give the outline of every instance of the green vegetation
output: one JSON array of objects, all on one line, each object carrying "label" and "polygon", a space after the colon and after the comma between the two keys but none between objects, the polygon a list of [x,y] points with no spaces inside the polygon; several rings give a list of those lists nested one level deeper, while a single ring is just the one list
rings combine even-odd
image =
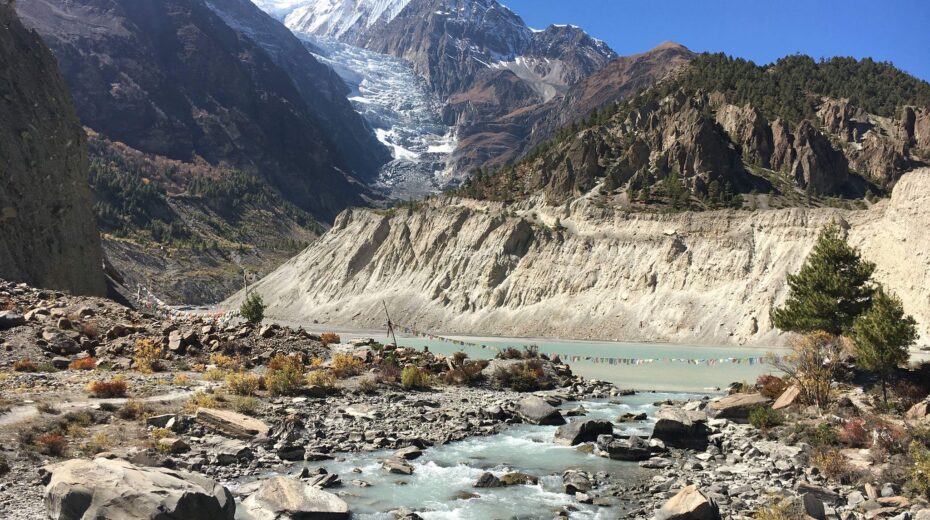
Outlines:
[{"label": "green vegetation", "polygon": [[854,320],[869,308],[875,290],[870,281],[875,268],[874,264],[862,260],[857,249],[850,246],[838,225],[832,224],[822,231],[812,252],[799,272],[788,276],[790,294],[785,306],[774,310],[771,315],[775,326],[781,330],[803,333],[822,331],[835,335],[844,334],[852,328]]},{"label": "green vegetation", "polygon": [[755,408],[750,412],[749,421],[752,426],[766,433],[772,427],[783,425],[784,421],[784,416],[778,411],[766,406],[760,406]]},{"label": "green vegetation", "polygon": [[408,365],[402,370],[400,378],[402,387],[409,390],[414,389],[426,389],[430,387],[429,373],[413,365]]},{"label": "green vegetation", "polygon": [[266,308],[261,295],[256,292],[250,292],[240,307],[240,313],[244,319],[253,324],[261,323],[264,318],[264,313]]},{"label": "green vegetation", "polygon": [[880,288],[874,296],[871,308],[855,320],[851,333],[856,361],[860,367],[877,373],[881,381],[884,402],[887,403],[887,382],[897,368],[909,360],[908,348],[917,340],[916,322],[913,317],[905,315],[901,300],[893,294],[889,294]]}]

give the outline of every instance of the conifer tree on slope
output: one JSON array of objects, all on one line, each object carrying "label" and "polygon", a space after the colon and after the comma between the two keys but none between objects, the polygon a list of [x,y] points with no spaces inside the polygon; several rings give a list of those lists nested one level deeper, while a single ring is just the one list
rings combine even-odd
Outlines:
[{"label": "conifer tree on slope", "polygon": [[905,315],[902,302],[898,297],[879,288],[868,311],[856,319],[850,335],[854,346],[854,353],[857,365],[878,374],[882,385],[883,399],[887,403],[887,382],[894,373],[895,369],[909,360],[908,347],[917,340],[916,322],[913,317]]},{"label": "conifer tree on slope", "polygon": [[856,318],[870,308],[875,289],[870,280],[875,268],[874,264],[862,260],[857,249],[849,245],[839,226],[835,222],[821,231],[813,250],[798,273],[787,277],[790,292],[788,300],[783,307],[773,310],[771,315],[774,325],[781,330],[802,333],[823,331],[836,335],[842,335],[851,329]]}]

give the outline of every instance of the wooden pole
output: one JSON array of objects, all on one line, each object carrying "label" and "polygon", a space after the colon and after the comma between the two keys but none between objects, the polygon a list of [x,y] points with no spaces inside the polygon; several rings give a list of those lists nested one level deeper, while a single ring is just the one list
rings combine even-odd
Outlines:
[{"label": "wooden pole", "polygon": [[392,337],[393,341],[394,348],[397,349],[397,344],[396,337],[394,331],[393,322],[392,322],[385,302],[382,299],[382,302],[387,319],[387,330],[388,334]]}]

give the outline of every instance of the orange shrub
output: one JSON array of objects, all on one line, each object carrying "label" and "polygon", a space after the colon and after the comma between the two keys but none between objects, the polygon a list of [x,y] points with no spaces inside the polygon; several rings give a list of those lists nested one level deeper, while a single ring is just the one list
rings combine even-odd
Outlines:
[{"label": "orange shrub", "polygon": [[35,445],[39,452],[46,455],[60,457],[64,455],[67,449],[68,445],[66,438],[62,435],[54,433],[45,433],[36,438]]},{"label": "orange shrub", "polygon": [[17,372],[38,372],[38,366],[32,361],[27,357],[15,362],[13,366],[13,370]]},{"label": "orange shrub", "polygon": [[86,389],[89,394],[94,397],[102,398],[125,397],[127,393],[128,387],[127,383],[122,378],[118,377],[107,381],[94,381],[88,384]]},{"label": "orange shrub", "polygon": [[331,367],[333,374],[338,378],[342,378],[349,377],[361,374],[364,370],[365,366],[363,361],[353,355],[340,353],[333,356]]},{"label": "orange shrub", "polygon": [[77,359],[71,362],[68,367],[71,370],[93,370],[96,368],[97,360],[92,357],[86,357]]},{"label": "orange shrub", "polygon": [[871,437],[870,432],[866,429],[864,420],[861,418],[853,418],[845,423],[840,431],[838,436],[840,441],[852,448],[863,448],[868,447],[871,443]]},{"label": "orange shrub", "polygon": [[333,344],[337,344],[341,342],[341,337],[337,334],[332,332],[329,332],[321,334],[320,341],[325,345]]},{"label": "orange shrub", "polygon": [[771,399],[777,399],[784,391],[788,387],[784,380],[779,377],[769,374],[759,375],[756,384],[760,394]]}]

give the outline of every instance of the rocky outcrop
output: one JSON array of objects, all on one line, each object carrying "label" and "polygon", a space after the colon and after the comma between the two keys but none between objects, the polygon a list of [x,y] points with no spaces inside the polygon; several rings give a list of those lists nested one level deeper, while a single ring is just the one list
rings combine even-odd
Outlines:
[{"label": "rocky outcrop", "polygon": [[50,517],[54,520],[81,520],[91,518],[128,518],[178,520],[193,518],[208,520],[233,520],[236,509],[234,499],[226,488],[200,475],[162,468],[138,467],[123,460],[98,457],[92,460],[75,459],[48,467],[51,477],[45,491],[45,502]]},{"label": "rocky outcrop", "polygon": [[[752,212],[727,211],[669,214],[612,212],[585,199],[558,206],[530,203],[508,205],[453,199],[439,199],[416,210],[399,210],[392,215],[362,210],[346,211],[317,243],[255,285],[269,305],[268,315],[302,322],[313,319],[334,324],[380,327],[384,299],[398,323],[415,323],[423,330],[484,334],[720,343],[772,343],[780,341],[768,314],[787,297],[786,274],[798,271],[822,227],[839,218],[849,224],[850,242],[861,249],[864,257],[877,264],[876,279],[902,298],[906,311],[916,317],[924,334],[930,325],[930,234],[930,169],[905,174],[890,197],[867,210],[809,209],[798,208]],[[238,295],[226,305],[236,307]],[[563,230],[552,230],[558,220]]]},{"label": "rocky outcrop", "polygon": [[707,425],[707,416],[705,412],[684,410],[670,407],[663,407],[656,414],[657,421],[653,429],[652,438],[660,440],[668,447],[693,449],[701,451],[707,448],[710,429]]},{"label": "rocky outcrop", "polygon": [[[317,78],[306,77],[327,70],[318,64],[298,70],[283,60],[277,60],[249,35],[249,25],[230,26],[203,0],[170,0],[140,3],[134,0],[38,0],[18,3],[17,8],[27,26],[36,29],[58,58],[83,124],[108,138],[123,143],[142,152],[187,162],[205,161],[213,165],[225,164],[260,178],[277,189],[287,200],[327,221],[347,206],[362,204],[361,188],[345,176],[353,168],[330,136],[332,126],[321,119],[323,112],[310,107],[322,105],[329,94],[323,92]],[[346,147],[359,157],[367,157],[366,150]],[[249,2],[238,1],[240,8],[258,10]],[[351,118],[346,117],[335,128],[342,128]],[[307,52],[304,59],[314,60]]]},{"label": "rocky outcrop", "polygon": [[102,264],[102,253],[88,185],[88,163],[85,137],[55,58],[36,35],[24,28],[10,4],[4,2],[0,7],[0,61],[5,65],[0,72],[0,163],[4,172],[0,176],[0,277],[29,283],[38,286],[71,291],[79,294],[102,295],[106,290]]},{"label": "rocky outcrop", "polygon": [[655,514],[655,520],[717,520],[721,518],[718,506],[695,486],[691,485],[683,489],[662,506]]},{"label": "rocky outcrop", "polygon": [[772,157],[771,168],[789,174],[797,185],[819,195],[839,193],[849,180],[849,172],[848,161],[841,151],[834,148],[829,139],[808,120],[801,122],[792,134],[787,133],[787,125],[782,121],[776,121],[773,135],[775,152]]},{"label": "rocky outcrop", "polygon": [[586,442],[593,442],[601,435],[612,435],[613,431],[612,423],[604,420],[593,420],[577,419],[569,423],[558,427],[555,433],[555,443],[572,446]]},{"label": "rocky outcrop", "polygon": [[749,417],[753,410],[759,407],[764,407],[770,405],[772,400],[760,394],[752,394],[736,393],[712,402],[707,407],[707,413],[712,417],[719,419],[727,419],[736,422],[748,422]]},{"label": "rocky outcrop", "polygon": [[748,105],[741,107],[727,104],[717,110],[716,115],[717,120],[735,143],[741,146],[742,157],[745,162],[766,168],[771,168],[771,161],[774,150],[772,127],[758,108]]}]

